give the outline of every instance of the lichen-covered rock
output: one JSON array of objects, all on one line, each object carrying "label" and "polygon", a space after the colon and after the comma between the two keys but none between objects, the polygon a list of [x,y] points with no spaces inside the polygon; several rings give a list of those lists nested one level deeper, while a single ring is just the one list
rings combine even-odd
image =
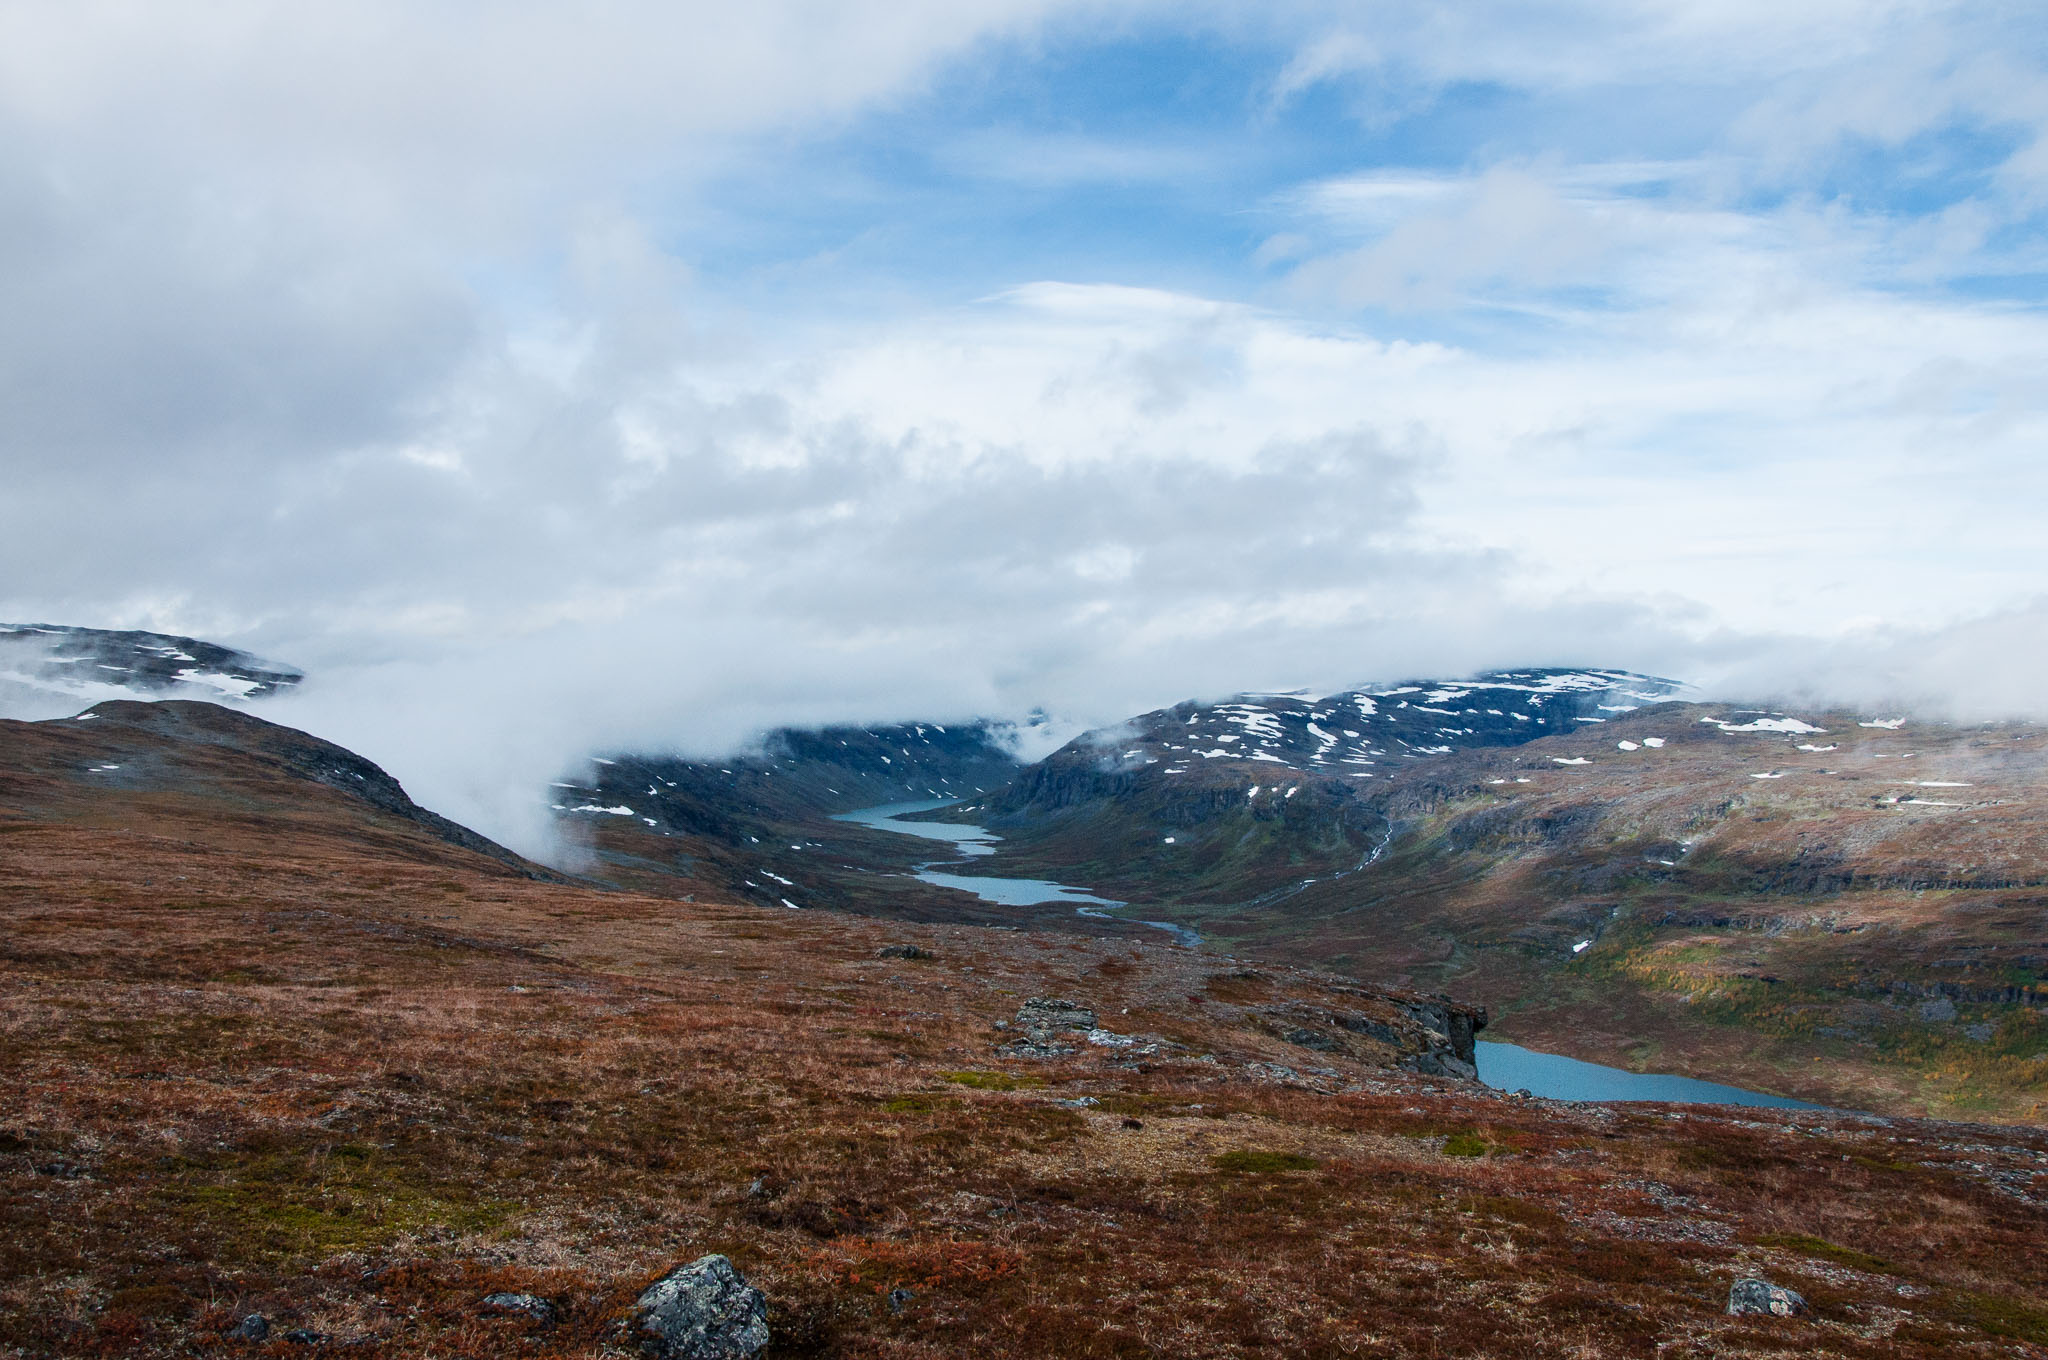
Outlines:
[{"label": "lichen-covered rock", "polygon": [[1447,1049],[1432,1048],[1427,1051],[1404,1059],[1400,1065],[1407,1069],[1425,1075],[1455,1078],[1466,1080],[1477,1080],[1477,1064],[1459,1058]]},{"label": "lichen-covered rock", "polygon": [[1737,1316],[1758,1315],[1786,1317],[1802,1315],[1808,1311],[1806,1300],[1796,1292],[1754,1277],[1746,1277],[1736,1281],[1731,1288],[1726,1313]]},{"label": "lichen-covered rock", "polygon": [[485,1296],[479,1304],[486,1312],[522,1314],[546,1325],[551,1325],[557,1321],[557,1311],[550,1301],[533,1294],[518,1292],[497,1292]]},{"label": "lichen-covered rock", "polygon": [[1085,1035],[1097,1029],[1097,1012],[1074,1002],[1053,998],[1033,998],[1018,1009],[1015,1026],[1023,1033],[998,1049],[1001,1054],[1017,1058],[1049,1058],[1068,1055],[1076,1051],[1071,1043],[1065,1042],[1077,1033]]},{"label": "lichen-covered rock", "polygon": [[765,1348],[769,1340],[764,1296],[746,1283],[724,1255],[711,1254],[677,1268],[647,1288],[637,1300],[629,1322],[630,1335],[649,1360],[747,1360]]},{"label": "lichen-covered rock", "polygon": [[1028,1032],[1041,1029],[1054,1032],[1068,1030],[1084,1032],[1098,1028],[1096,1012],[1075,1002],[1053,998],[1033,998],[1020,1007],[1016,1019],[1018,1027]]}]

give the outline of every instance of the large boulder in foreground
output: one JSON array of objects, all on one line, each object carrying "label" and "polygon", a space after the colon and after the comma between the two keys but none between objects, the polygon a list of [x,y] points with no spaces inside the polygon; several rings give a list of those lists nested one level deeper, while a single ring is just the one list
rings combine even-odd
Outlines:
[{"label": "large boulder in foreground", "polygon": [[677,1268],[647,1288],[637,1300],[628,1324],[632,1339],[650,1360],[748,1360],[766,1347],[769,1340],[764,1295],[747,1284],[724,1255],[711,1254]]},{"label": "large boulder in foreground", "polygon": [[1809,1308],[1803,1297],[1796,1292],[1755,1277],[1738,1279],[1732,1286],[1726,1311],[1730,1315],[1742,1316],[1753,1315],[1788,1317],[1806,1314]]}]

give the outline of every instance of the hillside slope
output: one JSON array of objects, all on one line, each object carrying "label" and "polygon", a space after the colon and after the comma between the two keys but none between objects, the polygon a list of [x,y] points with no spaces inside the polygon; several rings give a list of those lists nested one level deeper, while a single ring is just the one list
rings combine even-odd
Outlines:
[{"label": "hillside slope", "polygon": [[[183,725],[121,730],[108,718],[0,729],[0,1332],[20,1357],[294,1354],[586,1357],[623,1354],[618,1325],[640,1288],[677,1262],[722,1251],[769,1297],[770,1356],[938,1357],[998,1348],[1017,1356],[1976,1356],[2048,1355],[2048,1263],[2032,1248],[2048,1225],[2048,1138],[2037,1132],[1808,1113],[1554,1106],[1406,1070],[1444,1045],[1454,1007],[1287,968],[1257,968],[1162,944],[877,921],[716,901],[678,902],[537,879],[304,771],[289,736],[193,714]],[[1814,1311],[1798,1319],[1724,1316],[1730,1282],[1751,1273],[1800,1289]],[[1100,1029],[1033,1036],[1021,1026],[1041,996],[1087,1006]],[[545,1310],[491,1310],[487,1294],[530,1293]],[[230,1335],[254,1314],[272,1329],[262,1346]]]},{"label": "hillside slope", "polygon": [[352,752],[308,734],[210,703],[178,700],[143,702],[107,701],[73,718],[30,723],[1,720],[0,826],[24,822],[108,829],[130,834],[212,836],[224,817],[248,832],[271,836],[295,850],[338,834],[422,861],[466,864],[477,858],[493,861],[500,871],[547,879],[557,876],[445,817],[418,806],[384,770]]},{"label": "hillside slope", "polygon": [[1141,771],[1117,794],[1041,812],[1015,789],[995,803],[1006,838],[996,863],[1013,873],[1059,873],[1199,929],[1225,946],[1468,994],[1495,1009],[1501,1032],[1539,1047],[1650,1070],[1676,1070],[1868,1108],[1961,1110],[2038,1120],[2048,1097],[2048,735],[2033,727],[1953,728],[1838,713],[1793,715],[1667,703],[1515,747],[1457,752],[1412,764],[1361,793],[1333,779],[1223,759],[1176,779]]}]

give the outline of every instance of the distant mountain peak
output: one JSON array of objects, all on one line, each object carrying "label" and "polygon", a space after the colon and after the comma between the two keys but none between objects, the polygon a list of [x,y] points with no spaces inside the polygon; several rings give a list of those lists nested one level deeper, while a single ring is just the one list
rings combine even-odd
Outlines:
[{"label": "distant mountain peak", "polygon": [[1683,687],[1680,682],[1621,670],[1589,668],[1525,668],[1454,680],[1417,680],[1392,686],[1361,687],[1314,699],[1306,692],[1245,692],[1214,702],[1187,701],[1078,738],[1068,749],[1088,752],[1129,769],[1161,764],[1166,774],[1183,773],[1208,761],[1237,760],[1368,779],[1403,761],[1479,746],[1513,745],[1673,699]]},{"label": "distant mountain peak", "polygon": [[193,699],[234,704],[268,697],[298,684],[304,677],[297,669],[268,662],[236,649],[188,637],[135,630],[106,630],[47,624],[0,624],[0,718],[33,719],[67,716],[109,699]]}]

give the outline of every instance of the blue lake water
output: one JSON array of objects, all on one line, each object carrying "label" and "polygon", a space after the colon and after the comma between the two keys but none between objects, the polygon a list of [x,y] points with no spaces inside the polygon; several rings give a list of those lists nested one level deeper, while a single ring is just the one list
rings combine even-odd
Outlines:
[{"label": "blue lake water", "polygon": [[[1126,904],[1048,880],[962,874],[926,865],[919,865],[914,875],[921,881],[972,894],[992,903],[1015,906],[1028,906],[1054,902],[1075,904],[1077,914],[1109,919],[1124,919],[1105,909]],[[884,805],[836,815],[833,819],[949,843],[961,858],[991,855],[999,838],[980,826],[938,822],[898,820],[906,816],[952,805],[959,800],[938,799]],[[1170,922],[1138,922],[1171,933],[1179,943],[1191,946],[1200,944],[1199,933]]]},{"label": "blue lake water", "polygon": [[[1483,1040],[1476,1045],[1479,1077],[1485,1083],[1503,1091],[1525,1089],[1544,1098],[1590,1102],[1657,1101],[1804,1109],[1823,1108],[1802,1101],[1675,1075],[1642,1074]],[[967,892],[990,902],[1016,907],[1071,902],[1078,914],[1107,919],[1129,919],[1109,910],[1126,904],[1052,881],[965,874],[927,864],[917,867],[914,877],[933,885]],[[901,819],[955,804],[959,800],[937,799],[883,805],[836,815],[833,819],[949,844],[956,860],[992,855],[999,837],[977,825]],[[1170,922],[1138,922],[1170,933],[1181,945],[1200,946],[1199,932]]]},{"label": "blue lake water", "polygon": [[1542,1098],[1594,1102],[1655,1101],[1802,1109],[1827,1108],[1798,1100],[1675,1075],[1636,1073],[1556,1055],[1529,1050],[1511,1044],[1481,1041],[1476,1044],[1479,1079],[1487,1085],[1507,1091],[1525,1089]]}]

